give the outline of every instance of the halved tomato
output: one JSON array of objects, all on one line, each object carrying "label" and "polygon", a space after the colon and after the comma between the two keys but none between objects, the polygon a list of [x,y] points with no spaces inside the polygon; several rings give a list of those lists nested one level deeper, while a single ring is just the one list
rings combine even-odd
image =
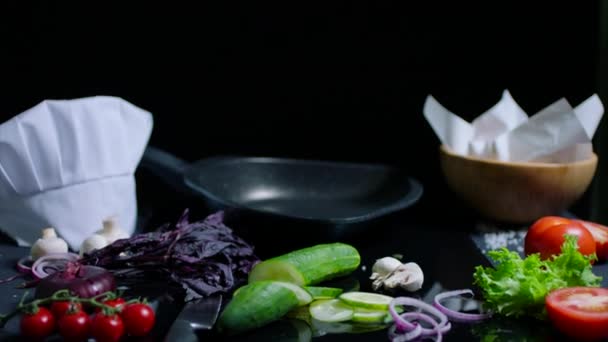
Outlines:
[{"label": "halved tomato", "polygon": [[573,220],[573,221],[581,223],[592,235],[596,243],[596,253],[598,260],[603,261],[608,259],[608,227],[600,224],[588,221],[580,220]]},{"label": "halved tomato", "polygon": [[548,315],[555,327],[560,331],[569,336],[578,340],[596,340],[608,337],[608,289],[591,287],[572,287],[560,289],[553,291],[545,297],[545,302]]}]

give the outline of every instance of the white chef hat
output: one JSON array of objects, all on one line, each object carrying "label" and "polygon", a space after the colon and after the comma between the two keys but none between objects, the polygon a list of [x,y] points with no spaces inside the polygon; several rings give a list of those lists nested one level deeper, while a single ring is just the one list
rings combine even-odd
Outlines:
[{"label": "white chef hat", "polygon": [[42,229],[49,226],[54,227],[73,249],[77,250],[83,240],[100,228],[103,220],[113,215],[121,227],[130,234],[134,231],[137,213],[134,172],[143,154],[153,128],[153,119],[151,114],[118,97],[98,96],[71,100],[46,100],[0,125],[0,228],[22,245],[31,244],[38,238]]}]

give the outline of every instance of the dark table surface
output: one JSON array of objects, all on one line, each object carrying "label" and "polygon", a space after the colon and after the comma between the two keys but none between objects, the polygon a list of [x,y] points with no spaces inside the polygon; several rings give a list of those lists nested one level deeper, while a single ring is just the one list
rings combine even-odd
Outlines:
[{"label": "dark table surface", "polygon": [[[369,278],[374,261],[382,257],[401,254],[404,262],[411,261],[418,263],[424,272],[425,278],[423,288],[415,293],[397,293],[397,295],[409,295],[430,301],[437,292],[456,289],[472,288],[473,274],[475,265],[490,265],[477,242],[484,241],[478,238],[493,231],[520,230],[526,227],[519,225],[503,225],[484,221],[473,214],[462,216],[452,222],[441,217],[442,212],[438,209],[436,217],[430,217],[427,212],[421,213],[415,206],[401,212],[370,222],[363,233],[341,239],[341,241],[350,243],[358,249],[362,257],[361,266],[349,280],[356,282],[362,291],[372,290]],[[527,341],[564,340],[548,323],[533,321],[520,321],[492,319],[483,323],[473,324],[453,324],[452,330],[443,337],[449,341]],[[197,200],[186,196],[176,195],[152,201],[140,200],[140,229],[152,229],[161,223],[175,220],[186,205],[192,209],[195,216],[203,217],[209,212]],[[283,322],[264,329],[246,339],[295,341],[299,338],[307,338],[311,333],[306,325]],[[153,334],[146,340],[161,340],[179,310],[178,306],[164,303],[162,288],[156,288],[156,305],[162,317]],[[28,253],[27,249],[16,247],[4,238],[0,243],[0,279],[15,274],[14,265],[18,258]],[[259,245],[257,252],[263,259],[281,252],[292,242],[299,239],[302,233],[289,234],[273,236],[273,243]],[[353,341],[388,340],[386,329],[362,334],[329,334],[313,338],[320,341]],[[15,288],[20,281],[0,284],[0,313],[7,313],[18,303],[23,291]],[[18,339],[14,333],[17,329],[18,321],[14,318],[0,334],[0,340]],[[220,339],[212,333],[205,333],[202,337],[206,340]],[[257,241],[268,240],[268,236],[258,236]],[[239,232],[240,227],[234,226],[235,231]],[[330,242],[321,239],[317,242]],[[511,248],[517,248],[517,243]]]}]

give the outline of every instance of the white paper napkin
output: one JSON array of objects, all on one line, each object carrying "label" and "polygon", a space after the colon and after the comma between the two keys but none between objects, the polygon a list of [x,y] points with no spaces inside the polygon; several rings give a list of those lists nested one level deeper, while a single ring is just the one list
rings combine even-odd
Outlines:
[{"label": "white paper napkin", "polygon": [[509,161],[535,161],[561,163],[587,159],[593,152],[591,141],[605,109],[596,93],[574,109],[564,98],[556,101],[529,118],[513,99],[506,89],[501,99],[496,105],[478,117],[470,124],[438,103],[432,96],[428,96],[423,108],[423,114],[441,141],[459,154]]},{"label": "white paper napkin", "polygon": [[114,97],[100,96],[70,100],[46,100],[0,125],[0,228],[23,245],[31,244],[39,237],[41,229],[52,226],[67,242],[76,251],[84,239],[101,228],[102,220],[115,215],[120,226],[130,234],[134,231],[137,213],[134,172],[142,156],[149,139],[153,125],[152,115],[122,99]]}]

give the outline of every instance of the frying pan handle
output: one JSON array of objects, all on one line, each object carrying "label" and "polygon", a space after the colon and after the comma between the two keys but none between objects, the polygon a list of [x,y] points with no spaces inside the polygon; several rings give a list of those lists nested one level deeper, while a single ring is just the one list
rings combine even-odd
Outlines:
[{"label": "frying pan handle", "polygon": [[157,148],[150,146],[148,146],[145,151],[139,166],[156,176],[159,177],[162,181],[179,191],[187,191],[189,190],[184,181],[184,173],[189,164],[189,163],[179,158],[174,155]]}]

